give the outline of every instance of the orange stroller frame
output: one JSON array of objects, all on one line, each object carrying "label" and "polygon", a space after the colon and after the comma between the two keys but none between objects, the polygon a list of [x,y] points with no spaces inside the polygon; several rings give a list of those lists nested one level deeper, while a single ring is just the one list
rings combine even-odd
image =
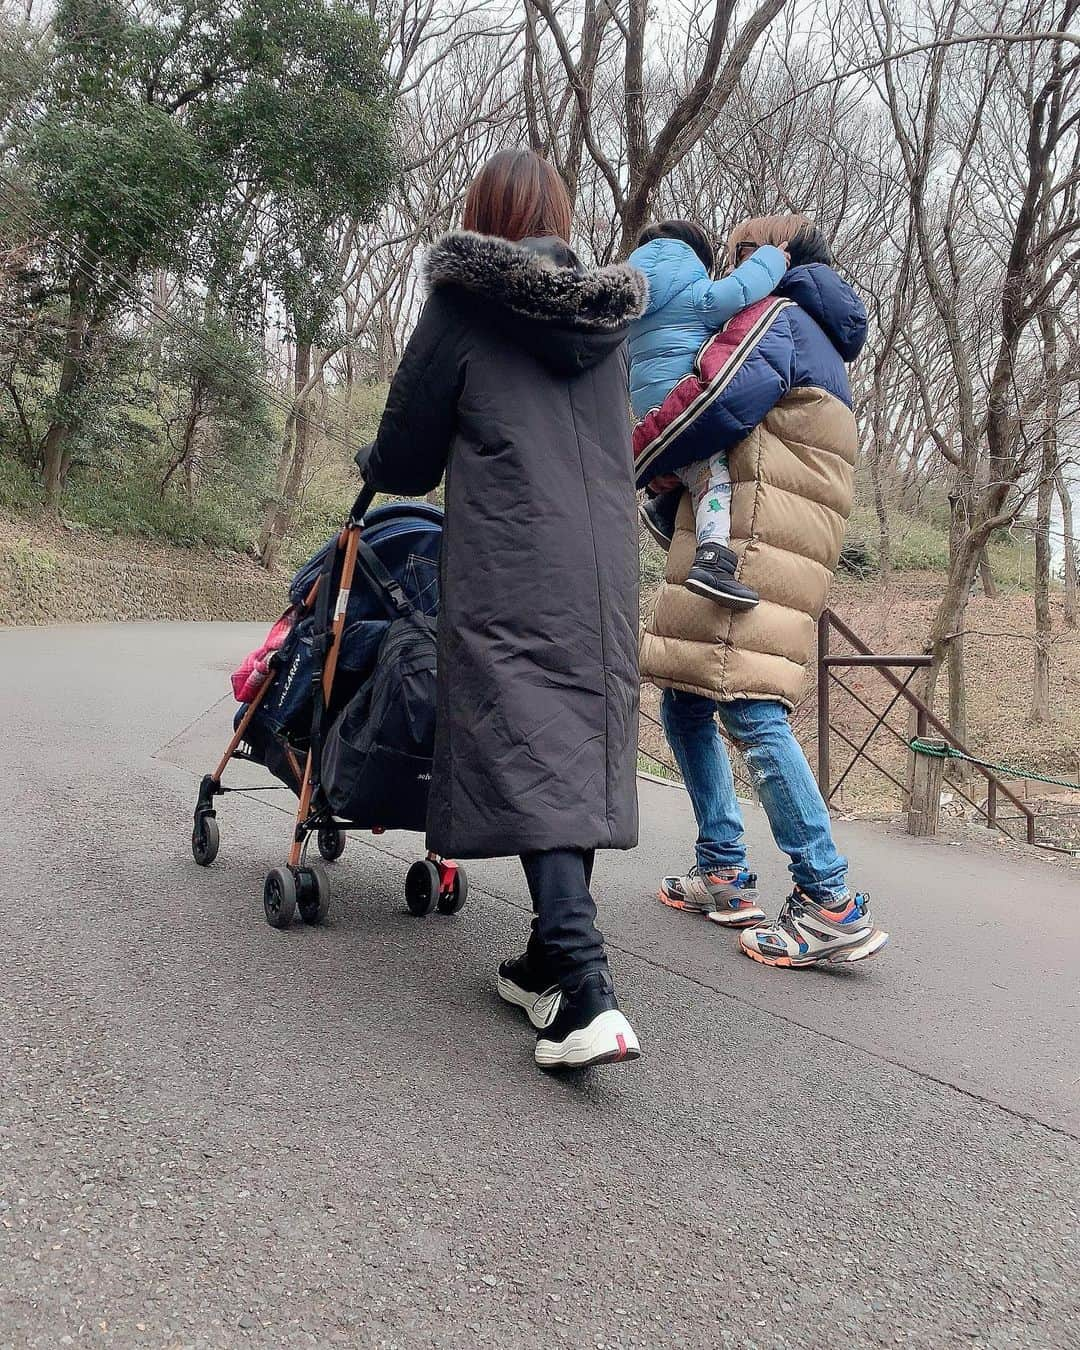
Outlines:
[{"label": "orange stroller frame", "polygon": [[[276,928],[288,928],[298,911],[305,924],[322,923],[329,912],[330,888],[324,869],[307,863],[306,853],[313,834],[323,860],[334,863],[344,852],[346,831],[364,830],[379,836],[383,829],[333,817],[315,793],[321,769],[321,724],[331,699],[350,593],[356,573],[358,549],[366,515],[377,493],[366,485],[355,501],[346,524],[337,537],[335,555],[344,554],[328,632],[314,650],[322,668],[314,673],[317,695],[312,736],[303,767],[293,749],[284,749],[299,797],[294,830],[285,865],[271,869],[264,881],[263,898],[266,921]],[[255,757],[245,748],[248,727],[279,672],[280,654],[273,653],[262,685],[248,704],[216,768],[202,778],[194,814],[192,853],[199,866],[209,867],[216,859],[221,842],[214,799],[229,792],[249,792],[251,788],[226,787],[221,780],[232,759],[251,760]],[[467,875],[461,866],[430,852],[407,870],[404,892],[409,912],[419,917],[435,910],[444,915],[457,913],[467,901]],[[299,609],[302,616],[313,612],[322,587],[332,586],[332,560],[313,582]],[[324,597],[329,615],[329,598]]]}]

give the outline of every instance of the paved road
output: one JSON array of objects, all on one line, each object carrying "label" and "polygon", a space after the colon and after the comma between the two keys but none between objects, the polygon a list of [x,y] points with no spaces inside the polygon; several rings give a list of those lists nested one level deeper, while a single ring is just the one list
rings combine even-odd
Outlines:
[{"label": "paved road", "polygon": [[[681,792],[643,783],[644,844],[637,854],[602,860],[597,887],[621,990],[647,1058],[566,1081],[537,1073],[526,1027],[490,993],[491,968],[525,932],[524,888],[514,866],[476,865],[471,906],[456,919],[410,920],[399,892],[414,840],[352,841],[334,876],[339,900],[327,929],[274,932],[261,919],[261,876],[283,851],[289,822],[268,795],[232,796],[222,804],[223,853],[208,873],[194,868],[187,845],[195,778],[226,726],[225,673],[259,630],[205,624],[0,631],[1,767],[12,805],[3,844],[4,956],[1,978],[0,1344],[145,1346],[580,1347],[1077,1346],[1080,892],[1074,876],[1042,863],[841,826],[839,832],[895,941],[881,961],[838,974],[770,972],[736,956],[732,938],[649,900],[657,871],[685,857],[690,817]],[[749,817],[761,873],[778,897],[784,876],[758,816]]]}]

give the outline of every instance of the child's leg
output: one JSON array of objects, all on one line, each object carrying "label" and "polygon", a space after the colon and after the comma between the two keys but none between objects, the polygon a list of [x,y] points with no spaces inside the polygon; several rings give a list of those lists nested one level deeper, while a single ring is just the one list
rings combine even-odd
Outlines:
[{"label": "child's leg", "polygon": [[710,543],[728,546],[730,534],[731,477],[726,453],[720,453],[707,460],[694,463],[682,470],[680,475],[690,492],[694,509],[697,541],[698,545]]},{"label": "child's leg", "polygon": [[692,592],[706,597],[727,608],[748,609],[757,606],[759,594],[736,578],[738,557],[729,547],[731,520],[731,478],[726,454],[720,453],[707,460],[689,465],[679,473],[690,492],[695,513],[696,549],[694,563],[684,584]]}]

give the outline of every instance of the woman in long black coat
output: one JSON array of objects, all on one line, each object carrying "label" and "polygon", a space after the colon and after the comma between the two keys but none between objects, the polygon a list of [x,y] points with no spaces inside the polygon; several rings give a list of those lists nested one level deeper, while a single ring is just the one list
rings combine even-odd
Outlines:
[{"label": "woman in long black coat", "polygon": [[430,849],[457,858],[521,855],[537,914],[526,953],[500,967],[498,989],[539,1027],[536,1061],[550,1068],[637,1057],[639,1043],[615,1000],[589,886],[594,849],[636,845],[638,553],[624,342],[628,325],[645,307],[645,278],[626,265],[586,271],[568,246],[571,213],[565,187],[551,166],[527,149],[498,154],[481,171],[467,195],[463,231],[446,235],[426,259],[429,297],[394,378],[376,441],[363,469],[368,482],[389,493],[422,494],[446,479],[439,647],[439,704],[427,838]]}]

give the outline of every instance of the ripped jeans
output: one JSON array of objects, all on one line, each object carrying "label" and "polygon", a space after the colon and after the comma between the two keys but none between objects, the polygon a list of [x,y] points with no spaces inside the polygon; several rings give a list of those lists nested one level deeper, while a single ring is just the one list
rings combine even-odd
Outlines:
[{"label": "ripped jeans", "polygon": [[797,885],[819,904],[847,891],[847,861],[839,853],[833,839],[829,814],[804,754],[791,729],[786,709],[778,701],[742,699],[722,703],[678,691],[664,690],[661,712],[664,730],[686,784],[698,823],[697,864],[704,870],[744,866],[747,860],[743,822],[736,796],[730,761],[717,725],[717,714],[731,740],[741,747],[777,846],[789,856],[791,873]]}]

